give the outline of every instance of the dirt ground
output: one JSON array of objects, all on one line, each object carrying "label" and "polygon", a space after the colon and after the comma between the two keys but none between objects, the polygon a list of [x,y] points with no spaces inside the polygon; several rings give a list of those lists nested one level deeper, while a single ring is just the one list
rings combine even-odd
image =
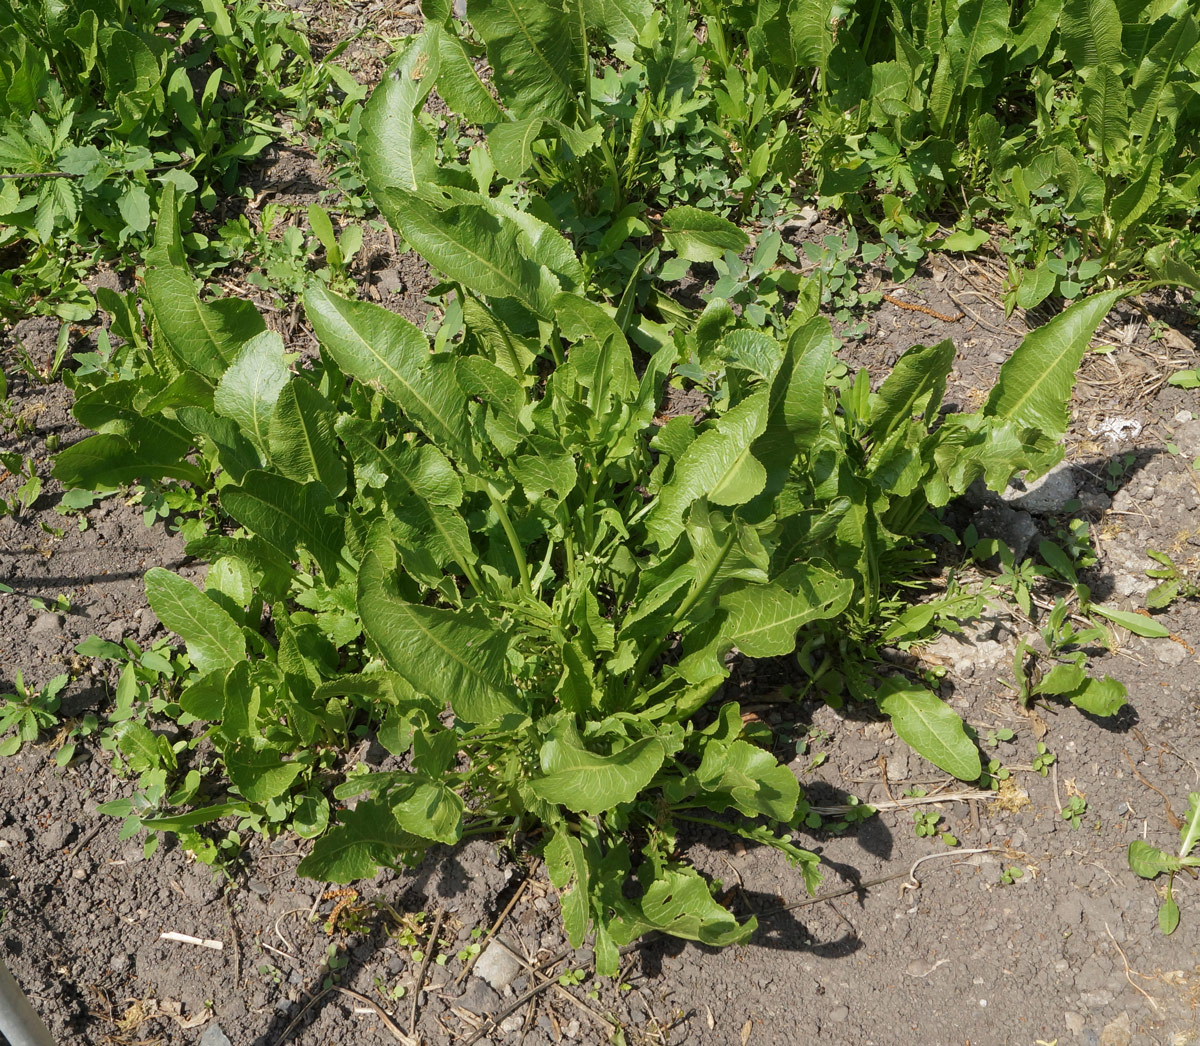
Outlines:
[{"label": "dirt ground", "polygon": [[[488,1043],[772,1044],[1109,1046],[1200,1043],[1200,892],[1186,875],[1175,883],[1183,923],[1169,939],[1157,933],[1155,887],[1128,870],[1125,849],[1137,837],[1171,849],[1189,792],[1200,787],[1200,605],[1182,600],[1161,616],[1176,638],[1149,642],[1120,632],[1121,647],[1094,665],[1128,685],[1131,705],[1113,721],[1066,709],[1027,715],[1006,686],[1016,642],[1034,627],[1006,603],[921,653],[926,662],[947,667],[942,693],[982,736],[1008,727],[1016,736],[993,751],[1015,773],[999,794],[980,794],[946,778],[863,711],[781,700],[778,687],[800,671],[786,661],[736,680],[741,701],[772,726],[813,804],[830,817],[855,797],[881,811],[841,832],[800,832],[797,842],[821,852],[826,900],[811,901],[782,856],[713,834],[690,839],[691,857],[730,892],[735,910],[760,922],[752,944],[721,951],[660,937],[631,948],[615,982],[559,975],[586,964],[587,953],[565,956],[556,896],[536,858],[477,839],[401,875],[384,872],[349,896],[294,875],[308,844],[293,837],[248,841],[243,871],[227,882],[167,841],[151,859],[95,807],[132,789],[111,772],[109,754],[86,744],[67,767],[56,766],[52,742],[28,747],[0,764],[0,942],[5,960],[61,1044],[275,1044]],[[1098,599],[1129,610],[1143,606],[1152,547],[1195,571],[1200,558],[1200,393],[1164,385],[1173,370],[1200,366],[1196,307],[1171,294],[1114,309],[1082,368],[1067,446],[1066,497],[1041,510],[984,496],[955,506],[955,520],[1027,547],[1060,534],[1069,518],[1087,519],[1099,562],[1086,579]],[[65,447],[83,437],[63,386],[33,382],[16,363],[19,347],[39,362],[54,345],[55,326],[30,320],[5,333],[0,352],[15,417],[0,421],[0,447],[34,457],[46,488],[29,513],[0,522],[0,643],[0,694],[12,692],[18,671],[35,686],[67,671],[62,715],[76,718],[111,702],[112,672],[73,653],[88,635],[150,642],[165,635],[145,601],[140,577],[152,565],[200,576],[167,525],[144,526],[141,507],[111,496],[80,515],[61,515],[46,437]],[[938,259],[902,288],[881,287],[898,301],[931,307],[940,317],[885,301],[841,358],[880,377],[908,345],[951,337],[960,350],[948,397],[962,409],[974,409],[1034,317],[1003,318],[995,266]],[[368,241],[355,273],[372,299],[422,321],[432,277],[382,232]],[[302,151],[282,151],[251,176],[277,202],[307,203],[325,183],[319,165]],[[909,791],[919,787],[959,846],[916,835]],[[268,310],[268,320],[300,351],[313,346],[301,312]],[[1038,741],[1058,757],[1044,777],[1032,769]],[[474,940],[495,925],[495,942],[469,967]],[[1074,795],[1087,801],[1077,827],[1060,816]],[[220,949],[162,938],[167,932],[219,943]],[[17,481],[3,477],[0,496],[12,497]]]}]

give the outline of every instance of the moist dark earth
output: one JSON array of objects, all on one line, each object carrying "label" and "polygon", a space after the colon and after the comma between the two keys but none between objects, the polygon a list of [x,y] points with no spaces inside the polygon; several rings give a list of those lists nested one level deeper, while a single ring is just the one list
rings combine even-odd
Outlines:
[{"label": "moist dark earth", "polygon": [[[899,1044],[1114,1046],[1200,1042],[1200,889],[1184,874],[1174,886],[1183,921],[1170,938],[1157,932],[1158,887],[1129,871],[1125,850],[1137,838],[1173,851],[1190,791],[1200,788],[1200,605],[1181,599],[1160,616],[1173,638],[1149,641],[1115,629],[1120,646],[1091,665],[1128,685],[1130,706],[1110,721],[1062,707],[1027,713],[1009,688],[1015,643],[1037,629],[1009,602],[997,601],[965,630],[915,652],[927,666],[946,668],[941,693],[980,734],[1010,729],[1015,739],[984,749],[1014,771],[999,792],[978,792],[945,777],[860,707],[841,711],[784,696],[804,681],[794,660],[739,668],[734,679],[742,705],[774,729],[778,753],[828,820],[854,800],[880,811],[841,832],[800,832],[796,841],[822,854],[822,901],[808,899],[798,874],[777,852],[740,845],[718,833],[687,837],[689,856],[723,887],[735,912],[759,919],[751,944],[719,950],[671,939],[649,939],[629,950],[617,980],[590,977],[587,952],[565,955],[556,894],[534,854],[481,838],[337,894],[294,873],[309,844],[292,836],[247,840],[240,868],[227,879],[166,840],[152,858],[96,805],[132,792],[100,747],[87,743],[61,768],[52,731],[0,764],[0,944],[6,962],[60,1043],[227,1045],[388,1043]],[[1065,463],[1045,497],[983,496],[953,506],[953,519],[1027,550],[1085,519],[1099,562],[1085,577],[1098,601],[1136,611],[1150,588],[1148,548],[1168,553],[1184,571],[1200,568],[1200,392],[1167,386],[1169,373],[1198,366],[1196,304],[1173,292],[1120,305],[1103,325],[1079,374]],[[148,644],[167,636],[146,605],[141,577],[153,565],[201,578],[170,525],[145,526],[141,507],[115,495],[80,513],[62,514],[46,438],[64,447],[83,437],[62,384],[40,384],[18,364],[22,350],[38,365],[53,352],[56,324],[30,319],[4,332],[2,358],[12,415],[0,419],[0,447],[33,457],[45,490],[28,512],[0,520],[0,646],[0,695],[68,673],[61,714],[67,723],[112,705],[113,670],[73,651],[89,635]],[[947,398],[963,410],[977,407],[1024,332],[1047,316],[1003,316],[1000,269],[986,260],[935,260],[904,287],[879,289],[952,320],[884,302],[840,358],[880,379],[907,346],[952,337],[959,351]],[[354,274],[369,297],[422,322],[433,277],[382,233],[369,239]],[[304,150],[283,150],[247,176],[276,202],[309,203],[327,180]],[[266,311],[294,349],[312,351],[302,311]],[[915,834],[913,810],[938,813],[959,845]],[[1039,742],[1057,757],[1044,776],[1032,769]],[[1087,803],[1075,826],[1061,815],[1075,795]],[[378,55],[365,50],[364,77],[378,76]],[[0,497],[12,499],[20,480],[2,475]],[[791,232],[798,239],[825,231],[820,222]],[[475,940],[494,942],[470,965]],[[171,932],[221,947],[162,938]],[[1043,604],[1062,592],[1040,587]],[[374,758],[366,745],[349,760]]]}]

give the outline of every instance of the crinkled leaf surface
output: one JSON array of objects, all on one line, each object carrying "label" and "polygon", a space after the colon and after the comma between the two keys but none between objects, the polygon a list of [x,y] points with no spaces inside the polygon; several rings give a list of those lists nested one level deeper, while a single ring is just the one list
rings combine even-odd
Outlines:
[{"label": "crinkled leaf surface", "polygon": [[226,611],[200,591],[191,582],[170,571],[156,567],[146,572],[145,579],[147,599],[162,625],[183,637],[192,661],[201,672],[232,665],[245,659],[245,641],[240,627]]}]

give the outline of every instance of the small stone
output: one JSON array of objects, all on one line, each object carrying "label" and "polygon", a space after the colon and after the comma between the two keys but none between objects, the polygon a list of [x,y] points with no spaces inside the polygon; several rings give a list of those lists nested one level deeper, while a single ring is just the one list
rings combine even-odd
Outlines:
[{"label": "small stone", "polygon": [[232,1046],[231,1041],[218,1024],[214,1023],[208,1026],[199,1040],[198,1046]]},{"label": "small stone", "polygon": [[848,1007],[844,1005],[839,1005],[832,1008],[827,1015],[828,1020],[835,1023],[841,1023],[847,1020],[849,1013]]},{"label": "small stone", "polygon": [[1172,640],[1154,640],[1156,658],[1161,663],[1173,666],[1180,665],[1190,657],[1186,648]]},{"label": "small stone", "polygon": [[1098,989],[1082,993],[1079,998],[1084,1007],[1088,1009],[1100,1009],[1112,1002],[1115,996],[1113,992],[1107,989]]},{"label": "small stone", "polygon": [[456,1005],[472,1013],[482,1015],[494,1012],[500,1007],[501,1000],[498,994],[481,978],[472,976],[465,992],[457,1001]]},{"label": "small stone", "polygon": [[1178,447],[1182,456],[1189,460],[1200,454],[1200,420],[1190,420],[1178,426],[1172,434],[1172,440]]},{"label": "small stone", "polygon": [[65,623],[65,618],[61,615],[50,612],[41,612],[35,619],[29,630],[30,635],[46,632],[58,632]]},{"label": "small stone", "polygon": [[268,896],[272,891],[271,887],[266,883],[260,880],[252,879],[248,882],[247,886],[250,891],[260,896]]},{"label": "small stone", "polygon": [[1182,424],[1193,420],[1194,416],[1193,412],[1189,410],[1181,410],[1174,416],[1173,421],[1177,424]]},{"label": "small stone", "polygon": [[1041,477],[1027,484],[1017,481],[1000,496],[1011,506],[1031,512],[1050,514],[1062,512],[1067,504],[1076,498],[1078,487],[1078,479],[1070,463],[1062,462]]},{"label": "small stone", "polygon": [[83,881],[87,879],[88,873],[83,867],[78,867],[73,870],[71,874],[74,879],[78,881]]},{"label": "small stone", "polygon": [[507,1034],[515,1033],[523,1027],[524,1021],[523,1015],[517,1014],[512,1014],[500,1023],[500,1029]]},{"label": "small stone", "polygon": [[1085,1018],[1080,1014],[1074,1011],[1067,1011],[1064,1015],[1064,1023],[1068,1031],[1074,1036],[1078,1036],[1083,1032],[1085,1025]]},{"label": "small stone", "polygon": [[501,991],[513,981],[519,974],[521,967],[517,959],[501,944],[493,942],[481,954],[475,965],[474,972],[496,991]]},{"label": "small stone", "polygon": [[580,1022],[577,1018],[572,1018],[563,1029],[564,1036],[570,1039],[574,1039],[579,1036],[580,1028]]},{"label": "small stone", "polygon": [[1088,490],[1079,492],[1078,498],[1080,503],[1081,510],[1088,512],[1103,512],[1112,506],[1112,500],[1106,493]]},{"label": "small stone", "polygon": [[1100,1034],[1099,1041],[1099,1046],[1129,1046],[1132,1041],[1131,1023],[1128,1012],[1123,1012],[1119,1017],[1104,1027]]}]

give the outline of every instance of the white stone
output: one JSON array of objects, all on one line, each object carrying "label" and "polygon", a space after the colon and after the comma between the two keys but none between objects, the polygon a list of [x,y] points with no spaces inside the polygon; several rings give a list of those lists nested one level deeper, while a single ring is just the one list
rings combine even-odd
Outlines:
[{"label": "white stone", "polygon": [[1071,465],[1062,461],[1043,476],[1027,484],[1012,486],[1001,496],[1010,506],[1031,512],[1046,513],[1057,513],[1063,511],[1067,503],[1076,498],[1078,490],[1078,481]]}]

